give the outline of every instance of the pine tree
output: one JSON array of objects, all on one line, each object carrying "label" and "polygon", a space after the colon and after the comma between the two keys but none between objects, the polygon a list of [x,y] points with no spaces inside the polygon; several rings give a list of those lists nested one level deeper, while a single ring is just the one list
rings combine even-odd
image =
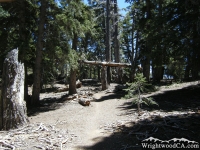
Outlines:
[{"label": "pine tree", "polygon": [[57,19],[62,26],[65,30],[64,33],[67,37],[68,43],[72,42],[71,43],[69,47],[68,45],[69,50],[68,51],[71,56],[72,56],[69,60],[70,67],[70,75],[69,90],[69,94],[75,94],[76,92],[76,79],[78,66],[77,59],[73,60],[71,58],[78,58],[79,50],[81,50],[80,45],[79,44],[82,38],[85,38],[85,34],[89,34],[93,35],[95,34],[93,16],[93,11],[89,9],[89,7],[84,4],[81,0],[76,0],[78,1],[63,2],[62,5],[63,11],[62,13],[57,15]]},{"label": "pine tree", "polygon": [[143,97],[142,94],[144,92],[146,84],[147,85],[146,81],[147,82],[145,77],[140,73],[138,73],[135,78],[135,82],[129,83],[127,83],[128,87],[128,88],[124,90],[128,92],[125,96],[126,100],[128,98],[133,98],[133,99],[132,103],[137,105],[138,113],[142,112],[141,111],[141,104],[144,104],[149,106],[150,105],[158,105],[151,97],[147,98],[149,97]]},{"label": "pine tree", "polygon": [[48,6],[48,2],[45,0],[41,0],[41,9],[39,17],[38,32],[38,37],[36,47],[36,55],[34,71],[34,78],[33,87],[31,103],[32,106],[36,106],[39,105],[39,98],[41,86],[41,68],[42,56],[43,44],[44,32],[44,28],[46,17],[46,10]]}]

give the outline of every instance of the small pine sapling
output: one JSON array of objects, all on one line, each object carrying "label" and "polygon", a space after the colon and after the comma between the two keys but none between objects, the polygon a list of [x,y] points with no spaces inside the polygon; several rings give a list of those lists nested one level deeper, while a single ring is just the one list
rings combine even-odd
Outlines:
[{"label": "small pine sapling", "polygon": [[146,84],[147,86],[148,84],[146,82],[145,77],[143,77],[143,74],[139,73],[138,73],[135,78],[135,81],[131,83],[127,83],[128,87],[128,88],[124,90],[128,92],[125,96],[126,99],[130,98],[134,98],[132,104],[136,104],[138,109],[138,113],[140,113],[141,109],[141,105],[142,103],[149,106],[150,105],[159,105],[150,97],[142,97],[142,93],[144,92]]}]

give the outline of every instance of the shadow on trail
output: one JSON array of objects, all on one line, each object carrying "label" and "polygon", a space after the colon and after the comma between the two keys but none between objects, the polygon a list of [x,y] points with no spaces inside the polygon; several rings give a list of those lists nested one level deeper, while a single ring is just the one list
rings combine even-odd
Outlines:
[{"label": "shadow on trail", "polygon": [[100,102],[108,100],[118,99],[122,99],[120,98],[124,97],[125,93],[123,92],[120,92],[116,93],[108,93],[100,98],[93,101],[98,102]]},{"label": "shadow on trail", "polygon": [[192,86],[184,87],[186,88],[176,90],[168,91],[165,92],[157,95],[152,96],[152,98],[157,101],[159,105],[158,109],[161,109],[165,111],[176,111],[191,110],[195,111],[199,109],[200,109],[200,86],[198,85],[195,86],[191,85]]},{"label": "shadow on trail", "polygon": [[[180,89],[168,91],[162,92],[164,93],[159,93],[151,96],[158,104],[160,106],[154,105],[149,106],[143,105],[142,104],[142,109],[150,111],[158,110],[167,111],[165,112],[178,111],[191,111],[191,110],[196,112],[197,111],[200,109],[200,85],[196,85],[194,86],[193,85]],[[128,102],[123,105],[125,106],[120,106],[119,108],[124,110],[128,110],[132,111],[133,108],[136,108],[136,105],[131,105],[131,102]]]},{"label": "shadow on trail", "polygon": [[[143,112],[148,114],[148,111],[152,113],[146,119],[143,115],[139,116],[136,112],[136,106],[132,106],[131,102],[125,103],[117,108],[125,111],[124,115],[130,115],[130,121],[124,124],[120,125],[112,126],[111,135],[107,137],[99,137],[92,140],[97,141],[94,145],[88,146],[79,147],[80,149],[89,150],[125,150],[143,150],[141,142],[146,139],[150,137],[157,138],[161,140],[170,140],[174,138],[185,138],[188,140],[197,142],[198,149],[199,149],[200,139],[200,86],[198,85],[194,86],[192,85],[185,88],[176,90],[168,91],[161,93],[152,96],[159,105],[159,107],[155,106],[148,107],[144,106],[141,108],[144,110],[148,110]],[[164,116],[160,115],[159,114],[158,110],[165,114]],[[104,97],[106,98],[102,98],[102,101],[108,99],[108,97]],[[170,114],[169,112],[173,112],[174,111],[181,113],[174,113]],[[113,94],[111,98],[116,98]],[[189,143],[183,143],[187,145]],[[157,112],[155,114],[152,112]]]},{"label": "shadow on trail", "polygon": [[[157,116],[150,118],[138,121],[139,122],[131,122],[126,124],[122,126],[119,126],[113,127],[113,133],[108,137],[101,138],[101,137],[92,140],[99,141],[95,144],[90,146],[77,147],[85,150],[124,150],[122,149],[131,150],[143,150],[142,145],[142,141],[150,137],[158,138],[159,139],[164,141],[166,140],[170,140],[174,138],[185,138],[191,141],[199,142],[200,144],[200,134],[199,136],[200,130],[199,126],[200,124],[200,115],[199,113],[195,113],[193,114],[189,114],[173,116],[168,116],[161,118]],[[186,145],[189,143],[185,143]]]},{"label": "shadow on trail", "polygon": [[105,90],[105,95],[100,98],[99,98],[93,101],[97,102],[100,102],[108,100],[119,99],[123,98],[125,96],[126,92],[123,90],[128,87],[126,85],[116,84],[112,84],[114,85],[110,86],[110,90],[109,88],[106,92]]},{"label": "shadow on trail", "polygon": [[63,98],[67,96],[67,94],[66,94],[64,95],[59,98],[46,98],[40,101],[40,102],[39,106],[35,107],[31,107],[29,106],[27,110],[27,113],[29,117],[31,116],[35,116],[39,114],[40,113],[44,112],[53,111],[60,108],[60,107],[64,105],[62,104],[68,101]]}]

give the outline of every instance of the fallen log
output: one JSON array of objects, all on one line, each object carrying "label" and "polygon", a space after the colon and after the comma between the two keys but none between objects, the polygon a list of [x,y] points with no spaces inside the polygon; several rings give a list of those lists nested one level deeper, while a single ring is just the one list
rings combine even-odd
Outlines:
[{"label": "fallen log", "polygon": [[90,104],[90,100],[88,99],[80,98],[78,102],[80,103],[78,104],[81,104],[83,106],[89,106]]},{"label": "fallen log", "polygon": [[81,63],[93,65],[100,65],[104,66],[117,67],[131,67],[131,64],[127,63],[120,63],[108,62],[94,61],[80,60],[79,62]]}]

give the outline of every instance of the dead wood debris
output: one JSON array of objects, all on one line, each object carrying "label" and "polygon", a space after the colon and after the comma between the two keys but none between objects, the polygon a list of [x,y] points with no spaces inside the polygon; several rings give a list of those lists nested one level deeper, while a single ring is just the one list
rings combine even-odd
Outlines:
[{"label": "dead wood debris", "polygon": [[58,121],[56,123],[52,125],[48,125],[43,123],[39,123],[31,124],[21,128],[13,130],[7,131],[1,131],[0,134],[0,150],[10,149],[14,150],[15,149],[20,149],[24,150],[29,149],[43,149],[41,150],[51,149],[53,150],[71,148],[69,147],[79,142],[78,137],[71,133],[70,133],[66,130],[57,129],[56,126],[57,125],[65,123],[66,122],[60,121],[62,122]]},{"label": "dead wood debris", "polygon": [[89,106],[90,104],[90,100],[89,99],[81,98],[79,100],[79,104],[83,105],[84,106]]},{"label": "dead wood debris", "polygon": [[[181,116],[189,117],[190,121],[188,122],[193,122],[193,124],[199,125],[195,117],[193,120],[191,116],[196,114],[197,113],[191,111],[181,112],[176,111],[172,112],[168,112],[154,111],[152,112],[144,111],[142,115],[138,116],[140,115],[133,114],[127,117],[130,119],[124,120],[118,120],[117,122],[104,125],[100,128],[104,130],[103,133],[124,134],[128,135],[129,136],[135,136],[135,138],[139,141],[141,141],[147,138],[156,134],[160,131],[162,131],[163,135],[167,137],[165,138],[170,138],[167,136],[169,132],[178,135],[178,132],[182,132],[185,131],[194,134],[194,132],[190,129],[191,128],[185,124],[189,120],[180,118],[178,117]],[[123,148],[126,149],[126,148],[127,147]]]}]

